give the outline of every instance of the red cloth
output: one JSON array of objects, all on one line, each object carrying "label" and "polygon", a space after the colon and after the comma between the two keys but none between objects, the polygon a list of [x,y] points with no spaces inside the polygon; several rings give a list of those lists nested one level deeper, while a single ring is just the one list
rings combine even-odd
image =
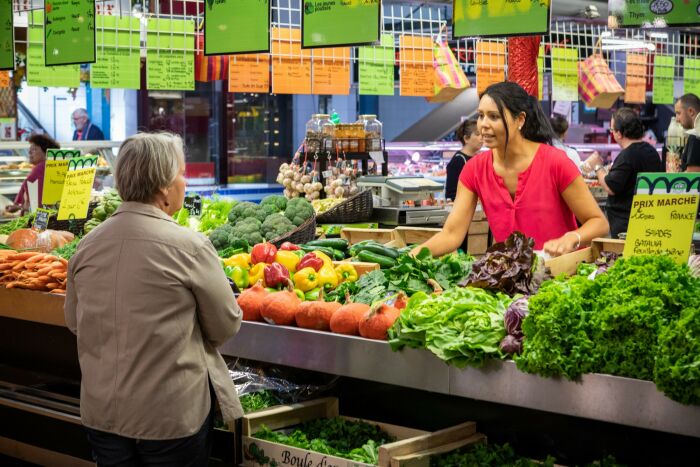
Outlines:
[{"label": "red cloth", "polygon": [[541,36],[518,36],[508,38],[508,80],[515,82],[525,89],[528,94],[537,98],[539,93],[537,60]]},{"label": "red cloth", "polygon": [[29,182],[34,182],[38,181],[38,201],[39,205],[36,207],[41,207],[42,201],[43,186],[45,170],[45,161],[34,166],[33,168],[22,184],[20,189],[14,201],[15,204],[22,206],[25,202],[29,203],[29,196],[27,184]]},{"label": "red cloth", "polygon": [[493,154],[490,150],[479,154],[471,159],[465,166],[460,177],[461,184],[477,195],[481,203],[496,241],[503,242],[513,231],[520,231],[526,235],[535,239],[535,249],[542,249],[545,242],[559,237],[577,228],[575,216],[560,194],[581,174],[578,169],[563,151],[541,143],[530,166],[518,176],[518,183],[515,199],[512,198],[501,177],[496,174],[493,167]]}]

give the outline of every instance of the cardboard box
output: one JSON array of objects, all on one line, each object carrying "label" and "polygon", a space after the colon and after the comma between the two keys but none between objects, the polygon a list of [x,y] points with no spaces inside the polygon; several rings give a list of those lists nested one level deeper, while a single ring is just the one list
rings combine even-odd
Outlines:
[{"label": "cardboard box", "polygon": [[8,289],[0,286],[0,316],[46,324],[66,327],[63,308],[65,299],[63,295],[52,294],[44,292],[15,288]]},{"label": "cardboard box", "polygon": [[484,234],[478,234],[474,235],[470,234],[468,235],[467,252],[472,255],[481,255],[485,254],[488,247],[488,233]]},{"label": "cardboard box", "polygon": [[[242,422],[243,466],[284,465],[293,465],[317,467],[373,467],[367,464],[255,438],[253,436],[263,425],[272,430],[287,429],[306,421],[321,418],[330,418],[339,416],[339,407],[337,398],[326,398],[287,406],[280,406],[246,415]],[[366,421],[380,426],[383,430],[395,437],[398,441],[379,446],[379,467],[390,467],[394,458],[430,449],[468,437],[476,432],[476,424],[470,422],[433,433],[404,427],[371,421]],[[261,458],[267,458],[265,464],[258,462]]]},{"label": "cardboard box", "polygon": [[604,238],[598,238],[593,240],[590,247],[585,248],[554,258],[545,261],[545,265],[554,277],[560,274],[571,275],[575,274],[579,264],[584,263],[592,263],[599,257],[601,252],[611,252],[621,254],[624,249],[625,241],[623,240]]}]

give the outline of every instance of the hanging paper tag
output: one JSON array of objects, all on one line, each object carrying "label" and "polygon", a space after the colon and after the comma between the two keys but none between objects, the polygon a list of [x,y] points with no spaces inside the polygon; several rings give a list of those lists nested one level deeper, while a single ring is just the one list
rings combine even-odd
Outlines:
[{"label": "hanging paper tag", "polygon": [[381,151],[371,151],[369,153],[372,160],[377,163],[380,164],[384,163],[384,153]]}]

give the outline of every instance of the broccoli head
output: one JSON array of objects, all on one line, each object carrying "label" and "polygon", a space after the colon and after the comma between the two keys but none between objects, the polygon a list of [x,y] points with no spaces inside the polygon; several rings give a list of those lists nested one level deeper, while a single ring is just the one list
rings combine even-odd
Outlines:
[{"label": "broccoli head", "polygon": [[276,210],[273,212],[284,212],[287,206],[287,198],[281,195],[271,195],[266,197],[261,201],[260,206],[271,206]]},{"label": "broccoli head", "polygon": [[233,227],[229,224],[225,224],[213,230],[210,234],[209,238],[216,250],[222,250],[228,247],[230,243],[234,240],[233,233]]},{"label": "broccoli head", "polygon": [[250,202],[241,202],[232,208],[228,216],[229,223],[234,224],[241,220],[249,218],[254,218],[262,222],[272,213],[276,212],[276,209],[269,205],[263,206]]},{"label": "broccoli head", "polygon": [[314,210],[310,202],[304,198],[295,198],[288,201],[286,210],[285,211],[285,215],[294,225],[299,226],[308,220],[314,215]]},{"label": "broccoli head", "polygon": [[262,234],[268,241],[279,237],[295,229],[295,225],[281,213],[277,213],[269,216],[262,224]]},{"label": "broccoli head", "polygon": [[253,245],[264,242],[264,239],[261,233],[261,229],[262,223],[256,218],[250,217],[238,221],[232,228],[232,235],[235,239],[246,240],[249,245]]}]

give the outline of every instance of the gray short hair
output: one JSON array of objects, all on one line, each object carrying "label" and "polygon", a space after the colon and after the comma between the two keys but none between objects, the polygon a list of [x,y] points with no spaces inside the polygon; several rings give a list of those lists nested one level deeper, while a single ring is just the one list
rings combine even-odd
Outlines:
[{"label": "gray short hair", "polygon": [[184,161],[184,152],[182,140],[179,136],[168,133],[139,133],[130,137],[123,142],[119,150],[115,172],[115,182],[117,190],[124,201],[132,201],[146,203],[152,202],[159,190],[168,186],[174,181],[179,171],[179,164]]},{"label": "gray short hair", "polygon": [[74,110],[72,114],[74,116],[79,115],[77,116],[82,116],[89,117],[89,115],[86,109],[82,108],[78,108]]}]

